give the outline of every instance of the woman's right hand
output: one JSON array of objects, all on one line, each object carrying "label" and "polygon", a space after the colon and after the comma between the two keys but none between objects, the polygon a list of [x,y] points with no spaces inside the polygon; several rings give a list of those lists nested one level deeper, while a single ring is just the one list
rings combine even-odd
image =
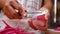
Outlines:
[{"label": "woman's right hand", "polygon": [[[3,0],[5,1],[0,0],[1,1],[3,2],[1,2],[0,3],[2,3],[2,8],[3,6],[4,13],[8,18],[13,19],[21,19],[22,17],[25,12],[25,11],[20,3],[17,2],[17,0]],[[15,11],[18,10],[18,12]]]}]

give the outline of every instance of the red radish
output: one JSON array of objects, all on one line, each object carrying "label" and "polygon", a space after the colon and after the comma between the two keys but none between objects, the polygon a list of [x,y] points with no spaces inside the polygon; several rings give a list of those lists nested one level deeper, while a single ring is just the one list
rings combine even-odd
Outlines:
[{"label": "red radish", "polygon": [[[44,30],[44,26],[46,25],[46,22],[45,15],[40,15],[36,17],[38,18],[37,19],[34,17],[29,23],[30,26],[34,29],[40,30]],[[41,26],[37,28],[35,28],[37,27],[33,25],[34,23],[32,22],[36,19],[37,20],[36,24],[38,21],[38,20],[43,21],[40,23],[44,23],[44,25],[43,27]]]},{"label": "red radish", "polygon": [[45,24],[46,22],[45,15],[39,15],[41,16],[37,16],[37,20],[40,20],[44,22]]}]

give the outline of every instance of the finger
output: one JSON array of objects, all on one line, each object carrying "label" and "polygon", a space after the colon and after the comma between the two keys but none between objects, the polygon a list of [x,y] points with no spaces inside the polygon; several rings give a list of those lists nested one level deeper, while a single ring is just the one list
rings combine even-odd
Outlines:
[{"label": "finger", "polygon": [[16,9],[21,9],[22,7],[23,6],[19,4],[15,1],[12,1],[10,2],[11,6],[12,6]]},{"label": "finger", "polygon": [[21,10],[19,7],[19,13],[23,16],[25,17],[25,15],[27,11],[28,10],[24,9],[20,3],[16,1],[18,4],[19,6],[20,4]]},{"label": "finger", "polygon": [[31,20],[28,21],[28,22],[30,26],[31,27],[36,30],[37,30],[35,26],[33,24]]},{"label": "finger", "polygon": [[21,4],[16,1],[12,1],[11,4],[13,8],[18,9],[20,15],[21,14],[23,17],[25,13],[26,13]]},{"label": "finger", "polygon": [[[9,18],[12,19],[10,18],[15,18],[10,16],[12,16],[9,11],[8,8],[9,10],[8,6],[10,5],[5,5],[3,9],[4,10],[4,14]],[[10,9],[10,11],[11,11],[11,10]]]},{"label": "finger", "polygon": [[48,20],[50,15],[48,12],[46,15],[45,13],[45,19]]},{"label": "finger", "polygon": [[18,19],[16,18],[21,18],[21,16],[19,16],[13,8],[9,5],[5,6],[5,7],[4,11],[5,9],[5,13],[9,18],[14,19],[12,18]]},{"label": "finger", "polygon": [[27,13],[26,10],[24,10],[21,12],[19,11],[20,14],[24,17],[26,17]]},{"label": "finger", "polygon": [[47,30],[46,29],[45,27],[37,26],[36,29],[43,31]]}]

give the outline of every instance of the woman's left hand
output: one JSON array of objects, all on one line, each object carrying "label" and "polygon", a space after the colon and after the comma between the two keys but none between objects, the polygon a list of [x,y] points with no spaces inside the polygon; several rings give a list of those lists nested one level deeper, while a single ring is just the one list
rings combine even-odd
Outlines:
[{"label": "woman's left hand", "polygon": [[47,10],[48,12],[49,13],[45,14],[45,18],[48,22],[48,19],[50,15],[50,10],[45,7],[40,8],[41,11]]},{"label": "woman's left hand", "polygon": [[[49,10],[44,7],[43,7],[40,9],[41,11],[48,10],[48,13],[44,15],[46,16],[44,16],[46,20],[46,24],[45,24],[42,22],[38,20],[37,20],[33,21],[35,20],[30,20],[29,23],[30,26],[35,29],[40,29],[41,28],[41,30],[46,30],[47,26],[48,20],[50,13],[49,15]],[[34,21],[34,23],[31,22]],[[46,25],[46,27],[43,26]],[[39,26],[38,27],[38,25],[39,25]],[[43,27],[41,27],[41,26],[42,26]]]}]

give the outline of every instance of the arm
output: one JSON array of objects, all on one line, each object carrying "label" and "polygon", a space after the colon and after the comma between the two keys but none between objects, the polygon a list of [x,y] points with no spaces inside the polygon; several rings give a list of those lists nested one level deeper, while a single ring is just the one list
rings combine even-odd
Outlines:
[{"label": "arm", "polygon": [[52,0],[44,0],[44,6],[48,8],[49,9],[53,8],[52,7]]},{"label": "arm", "polygon": [[44,0],[44,5],[39,9],[42,10],[48,10],[48,12],[45,17],[46,17],[47,20],[49,18],[50,12],[52,8],[52,0]]},{"label": "arm", "polygon": [[52,7],[52,0],[44,0],[44,5],[42,6],[50,11]]},{"label": "arm", "polygon": [[50,12],[52,8],[52,0],[44,0],[44,5],[39,9],[42,10],[48,10],[48,12],[49,13],[45,14],[45,19],[47,20],[46,25],[47,26],[43,28],[47,28],[48,24],[48,20],[50,16]]}]

